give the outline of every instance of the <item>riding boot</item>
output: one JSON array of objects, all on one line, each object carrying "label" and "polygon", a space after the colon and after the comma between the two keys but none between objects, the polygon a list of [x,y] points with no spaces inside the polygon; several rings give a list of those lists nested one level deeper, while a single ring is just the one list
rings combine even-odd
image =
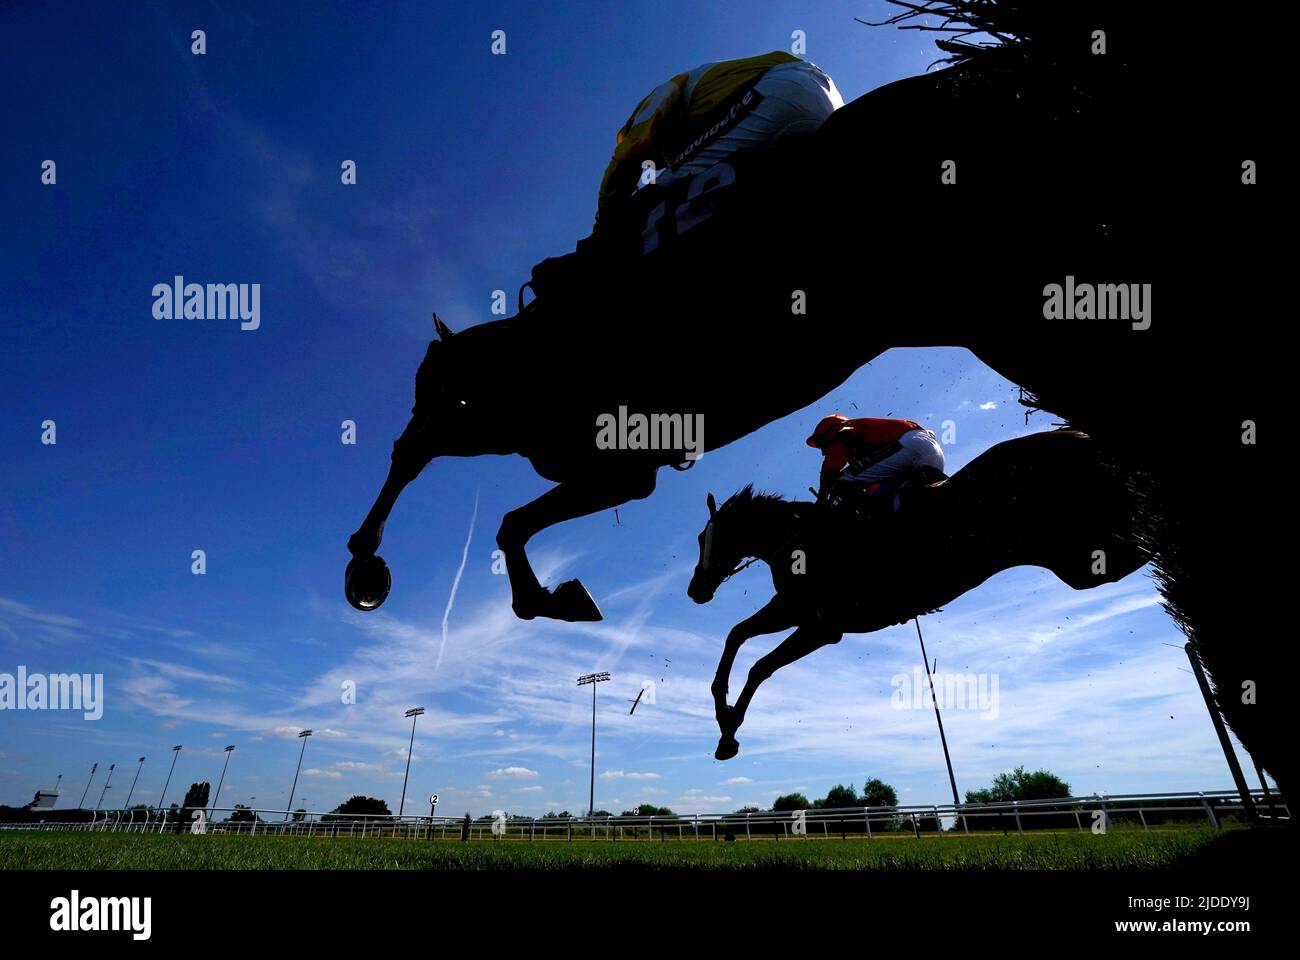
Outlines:
[{"label": "riding boot", "polygon": [[608,215],[600,220],[590,235],[577,241],[574,252],[545,259],[533,267],[529,284],[538,299],[561,297],[575,293],[589,294],[600,288],[610,288],[636,265],[640,254],[639,238],[630,225],[635,221]]}]

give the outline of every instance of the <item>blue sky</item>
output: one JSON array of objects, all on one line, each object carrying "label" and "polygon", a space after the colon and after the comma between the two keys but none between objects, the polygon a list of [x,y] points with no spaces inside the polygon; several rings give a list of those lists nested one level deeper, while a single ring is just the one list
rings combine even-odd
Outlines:
[{"label": "blue sky", "polygon": [[[905,803],[943,802],[949,793],[931,712],[892,708],[890,679],[920,664],[912,626],[848,638],[773,677],[754,700],[735,760],[717,763],[709,685],[726,630],[770,597],[770,580],[753,567],[701,608],[684,597],[708,490],[721,496],[748,482],[795,497],[816,481],[818,460],[801,440],[826,411],[955,422],[952,470],[995,442],[1051,426],[1047,414],[1024,419],[1014,388],[961,349],[888,352],[823,401],[705,458],[686,475],[665,471],[654,498],[543,533],[530,550],[544,581],[580,576],[605,609],[603,624],[519,623],[490,557],[500,516],[548,487],[517,457],[438,462],[402,497],[384,540],[395,591],[379,613],[359,615],[341,597],[346,540],[371,503],[406,415],[434,309],[456,329],[489,320],[493,290],[514,291],[535,261],[567,250],[590,229],[596,189],[620,123],[650,88],[697,63],[787,48],[795,29],[847,99],[925,68],[937,55],[926,36],[853,23],[887,15],[885,3],[749,3],[481,3],[468,12],[425,3],[319,4],[309,16],[282,5],[221,3],[5,5],[0,40],[3,229],[0,233],[0,671],[104,673],[107,703],[101,721],[65,712],[0,712],[0,803],[24,803],[61,773],[74,803],[92,763],[120,765],[109,800],[122,797],[136,756],[149,756],[135,797],[156,802],[173,743],[185,744],[171,788],[219,775],[223,745],[237,744],[222,802],[286,803],[302,727],[313,727],[298,797],[323,810],[358,792],[398,801],[409,727],[402,711],[423,704],[408,797],[441,794],[440,812],[583,810],[587,799],[590,703],[576,676],[605,669],[615,678],[600,688],[597,806],[621,811],[645,800],[681,811],[719,811],[877,776],[895,785]],[[1225,788],[1231,783],[1172,622],[1162,614],[1146,571],[1087,594],[1071,591],[1043,570],[1006,571],[924,622],[930,652],[943,670],[998,676],[998,717],[952,710],[945,719],[960,788],[976,788],[1016,764],[1053,769],[1080,793]],[[179,274],[192,281],[260,283],[262,327],[242,332],[236,320],[155,320],[151,288]],[[742,650],[731,686],[738,691],[748,666],[780,638],[757,638]],[[470,532],[466,567],[450,612],[448,600]],[[343,419],[358,423],[358,444],[339,443]],[[191,30],[206,30],[207,54],[190,53]],[[494,29],[506,30],[507,55],[489,53]],[[207,575],[190,573],[192,550],[207,552]],[[340,184],[342,161],[357,162],[357,185]],[[647,679],[655,701],[627,711]],[[44,160],[57,162],[57,184],[39,182]],[[58,444],[40,443],[44,420],[56,421]],[[349,680],[358,702],[339,702]]]}]

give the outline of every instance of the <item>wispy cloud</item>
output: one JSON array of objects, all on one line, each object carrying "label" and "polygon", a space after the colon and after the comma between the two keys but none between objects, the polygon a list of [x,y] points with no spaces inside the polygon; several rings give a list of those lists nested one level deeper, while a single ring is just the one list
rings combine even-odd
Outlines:
[{"label": "wispy cloud", "polygon": [[434,667],[435,674],[441,665],[448,637],[449,623],[450,618],[468,558],[478,511],[479,495],[476,490],[472,513],[459,567],[453,581],[441,624],[441,641]]}]

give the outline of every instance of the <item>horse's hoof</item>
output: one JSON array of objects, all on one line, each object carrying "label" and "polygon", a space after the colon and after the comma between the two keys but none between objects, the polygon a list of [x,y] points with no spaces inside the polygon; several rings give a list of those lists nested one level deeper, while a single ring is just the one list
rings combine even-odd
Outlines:
[{"label": "horse's hoof", "polygon": [[717,747],[715,751],[715,760],[724,761],[733,758],[738,754],[739,748],[739,742],[731,735],[724,734],[720,736]]},{"label": "horse's hoof", "polygon": [[377,555],[355,558],[348,563],[345,573],[345,596],[352,607],[363,612],[370,612],[382,605],[391,590],[392,580],[390,571],[383,559]]},{"label": "horse's hoof", "polygon": [[574,579],[559,584],[555,589],[550,601],[548,615],[553,618],[573,622],[601,621],[603,617],[599,607],[579,580]]}]

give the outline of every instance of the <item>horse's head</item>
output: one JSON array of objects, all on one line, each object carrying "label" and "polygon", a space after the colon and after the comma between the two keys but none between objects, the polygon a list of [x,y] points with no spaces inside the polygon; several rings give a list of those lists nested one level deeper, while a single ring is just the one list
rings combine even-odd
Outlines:
[{"label": "horse's head", "polygon": [[473,350],[473,344],[465,343],[435,313],[434,320],[438,338],[430,342],[415,376],[415,398],[411,420],[394,449],[409,451],[412,458],[425,463],[434,456],[494,452],[485,448],[479,449],[487,432],[481,422],[484,412],[478,408],[472,389],[479,351]]},{"label": "horse's head", "polygon": [[456,406],[463,404],[463,398],[458,398],[458,379],[455,375],[456,368],[452,356],[458,345],[453,344],[455,333],[434,313],[434,321],[438,339],[432,340],[416,372],[414,416],[434,417],[452,412]]},{"label": "horse's head", "polygon": [[697,604],[708,603],[722,583],[746,557],[736,535],[734,511],[730,509],[739,494],[727,500],[721,508],[717,507],[714,497],[709,493],[706,502],[711,517],[698,537],[700,556],[687,591],[688,596]]}]

